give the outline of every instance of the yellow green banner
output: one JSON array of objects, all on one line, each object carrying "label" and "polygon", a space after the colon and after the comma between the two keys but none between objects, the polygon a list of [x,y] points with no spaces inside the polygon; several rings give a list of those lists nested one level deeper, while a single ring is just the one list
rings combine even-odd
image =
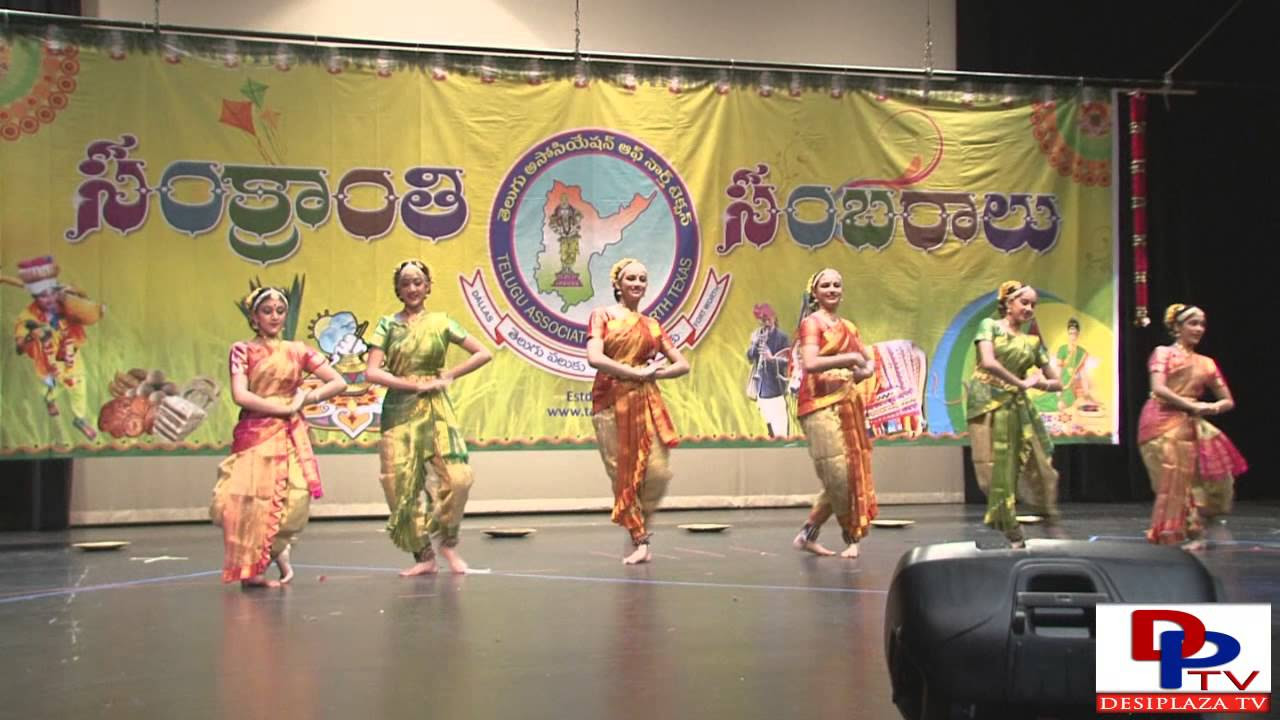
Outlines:
[{"label": "yellow green banner", "polygon": [[880,369],[867,431],[888,442],[963,442],[963,381],[973,368],[973,331],[995,309],[993,291],[1006,278],[1032,283],[1042,297],[1036,327],[1067,379],[1065,391],[1034,397],[1054,435],[1067,440],[1114,442],[1117,426],[1116,276],[1112,176],[1113,106],[1108,98],[873,86],[825,76],[637,75],[630,67],[606,74],[570,64],[497,69],[481,58],[339,52],[287,45],[253,46],[82,33],[72,38],[10,34],[0,46],[0,312],[13,338],[0,363],[0,455],[220,452],[228,447],[237,412],[226,386],[229,346],[252,335],[237,302],[258,283],[284,287],[292,300],[287,334],[323,351],[351,383],[346,395],[304,410],[320,450],[367,449],[377,442],[381,392],[363,381],[365,340],[380,316],[397,311],[391,270],[407,257],[426,261],[435,281],[427,308],[446,312],[497,352],[495,361],[449,389],[469,441],[477,448],[579,446],[592,441],[585,323],[591,309],[613,301],[607,270],[622,256],[641,258],[651,273],[646,307],[686,351],[694,370],[662,387],[677,429],[692,444],[771,444],[797,441],[789,350],[808,276],[829,265],[845,276],[844,312],[875,347]]}]

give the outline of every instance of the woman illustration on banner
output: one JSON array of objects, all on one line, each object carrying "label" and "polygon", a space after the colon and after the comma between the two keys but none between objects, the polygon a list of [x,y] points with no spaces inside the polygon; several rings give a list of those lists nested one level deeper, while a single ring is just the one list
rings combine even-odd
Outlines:
[{"label": "woman illustration on banner", "polygon": [[[415,563],[399,574],[406,577],[437,572],[432,536],[438,541],[440,551],[453,573],[466,573],[467,565],[457,551],[460,527],[473,478],[468,452],[447,388],[456,379],[474,371],[492,359],[491,352],[444,312],[427,312],[424,305],[432,287],[430,269],[419,260],[407,260],[394,269],[393,282],[397,298],[404,304],[401,311],[381,318],[368,343],[367,380],[388,387],[382,406],[380,443],[381,481],[390,511],[386,532],[397,547],[413,555]],[[454,368],[445,369],[446,354],[451,344],[458,345],[470,355]]]},{"label": "woman illustration on banner", "polygon": [[58,396],[65,395],[71,411],[73,426],[89,440],[95,440],[98,435],[88,418],[88,401],[84,362],[80,352],[87,339],[85,327],[97,322],[103,314],[103,306],[90,300],[79,290],[61,284],[58,279],[60,269],[50,255],[18,263],[18,279],[0,276],[0,283],[25,288],[32,297],[32,302],[18,314],[14,330],[15,351],[28,357],[43,388],[45,406],[50,417],[59,416]]},{"label": "woman illustration on banner", "polygon": [[[627,257],[614,265],[609,273],[617,304],[593,310],[589,318],[588,361],[597,371],[592,389],[593,423],[601,456],[612,484],[614,499],[612,521],[628,530],[630,545],[623,564],[645,563],[651,560],[649,523],[669,485],[671,474],[668,464],[669,449],[677,444],[677,436],[656,381],[679,377],[689,372],[689,364],[656,320],[638,312],[647,288],[647,268],[637,260]],[[660,354],[669,362],[662,367],[652,361]]]},{"label": "woman illustration on banner", "polygon": [[844,293],[842,275],[829,267],[811,276],[808,283],[804,317],[799,326],[797,342],[802,372],[796,413],[809,443],[809,452],[822,487],[804,526],[793,542],[794,547],[823,557],[836,554],[817,542],[821,527],[834,513],[847,546],[839,555],[846,558],[858,558],[860,540],[868,534],[871,522],[879,512],[872,478],[871,447],[865,413],[864,391],[858,385],[876,375],[874,360],[854,324],[837,313]]},{"label": "woman illustration on banner", "polygon": [[1059,347],[1051,361],[1060,374],[1063,390],[1059,393],[1047,393],[1037,398],[1036,405],[1041,411],[1050,413],[1069,410],[1075,406],[1078,401],[1094,404],[1088,374],[1095,362],[1086,349],[1079,345],[1080,321],[1073,317],[1067,321],[1067,342]]},{"label": "woman illustration on banner", "polygon": [[[284,292],[274,287],[260,287],[243,300],[256,338],[231,346],[229,365],[232,399],[242,408],[233,435],[232,454],[220,464],[211,507],[211,519],[224,530],[223,582],[241,581],[243,587],[278,587],[294,577],[289,561],[291,543],[308,522],[310,499],[322,497],[319,473],[307,426],[300,413],[304,406],[321,402],[344,391],[346,384],[321,353],[299,342],[281,340],[280,334],[288,313],[288,300]],[[307,373],[315,374],[325,384],[309,392],[299,387]],[[280,582],[264,578],[264,572],[273,559],[281,572]]]},{"label": "woman illustration on banner", "polygon": [[[1148,363],[1151,393],[1140,414],[1138,434],[1139,447],[1156,495],[1147,539],[1156,544],[1186,543],[1185,548],[1196,551],[1205,547],[1204,521],[1229,513],[1233,499],[1234,477],[1248,470],[1245,460],[1227,436],[1203,418],[1230,411],[1235,405],[1229,389],[1214,360],[1195,351],[1206,330],[1206,314],[1196,306],[1173,304],[1166,310],[1164,321],[1175,342],[1155,349]],[[1213,393],[1215,402],[1200,401],[1206,392]]]},{"label": "woman illustration on banner", "polygon": [[1058,523],[1057,495],[1058,475],[1051,463],[1052,443],[1041,419],[1028,398],[1027,391],[1032,388],[1055,393],[1063,388],[1056,369],[1049,361],[1042,338],[1025,330],[1033,320],[1038,297],[1034,287],[1015,281],[1002,282],[997,293],[999,317],[982,319],[975,340],[977,355],[976,369],[965,387],[969,436],[976,478],[989,503],[983,522],[1004,534],[1014,547],[1024,547],[1025,539],[1016,514],[1016,494],[1019,484],[1029,505],[1045,515],[1052,526]]},{"label": "woman illustration on banner", "polygon": [[777,328],[777,314],[768,303],[754,305],[753,314],[760,324],[752,334],[746,354],[747,359],[752,365],[746,388],[747,397],[755,400],[771,437],[786,437],[790,435],[789,414],[785,393],[788,376],[789,355],[790,345],[787,335]]}]

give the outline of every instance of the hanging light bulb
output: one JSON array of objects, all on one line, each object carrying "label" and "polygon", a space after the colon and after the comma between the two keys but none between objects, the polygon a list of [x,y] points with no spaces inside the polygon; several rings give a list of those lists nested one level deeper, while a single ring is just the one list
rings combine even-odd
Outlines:
[{"label": "hanging light bulb", "polygon": [[375,71],[377,76],[383,78],[389,78],[393,70],[393,61],[388,51],[382,49],[379,53],[375,61]]},{"label": "hanging light bulb", "polygon": [[343,61],[336,47],[330,47],[326,62],[326,69],[328,73],[333,75],[340,74],[343,70]]},{"label": "hanging light bulb", "polygon": [[117,30],[112,30],[109,34],[109,40],[108,44],[109,50],[109,57],[114,60],[123,60],[126,56],[126,52],[124,39],[122,33]]},{"label": "hanging light bulb", "polygon": [[61,53],[66,44],[63,38],[62,30],[58,26],[50,25],[46,31],[45,46],[51,53],[56,54]]},{"label": "hanging light bulb", "polygon": [[623,88],[629,91],[635,91],[638,85],[638,81],[635,73],[635,69],[633,65],[629,64],[625,66],[620,82]]},{"label": "hanging light bulb", "polygon": [[439,53],[435,53],[432,57],[431,75],[435,81],[442,81],[446,80],[448,76],[445,59],[443,55]]},{"label": "hanging light bulb", "polygon": [[497,71],[494,66],[493,59],[487,55],[481,58],[480,73],[481,81],[486,84],[491,84],[495,82],[497,78]]},{"label": "hanging light bulb", "polygon": [[667,85],[669,92],[673,94],[679,94],[683,91],[682,81],[677,68],[673,66],[671,67]]},{"label": "hanging light bulb", "polygon": [[180,41],[176,36],[164,35],[162,41],[163,53],[162,53],[164,61],[169,64],[179,64],[182,59],[183,51],[180,45]]},{"label": "hanging light bulb", "polygon": [[228,39],[224,45],[223,52],[223,63],[226,68],[237,68],[240,64],[241,59],[239,54],[237,45],[235,41]]},{"label": "hanging light bulb", "polygon": [[758,94],[762,97],[770,97],[773,91],[771,74],[767,71],[761,73],[758,83]]},{"label": "hanging light bulb", "polygon": [[1013,105],[1015,101],[1015,90],[1013,84],[1006,84],[1003,89],[1003,96],[1001,102],[1003,106],[1008,107]]},{"label": "hanging light bulb", "polygon": [[718,75],[715,87],[715,92],[719,95],[723,96],[729,94],[731,87],[729,75],[727,71],[723,69],[718,71]]},{"label": "hanging light bulb", "polygon": [[283,44],[277,45],[274,57],[274,66],[278,71],[286,72],[291,69],[293,59],[288,47]]},{"label": "hanging light bulb", "polygon": [[574,68],[573,84],[576,88],[583,89],[588,87],[589,83],[589,76],[586,64],[580,60],[575,63]]},{"label": "hanging light bulb", "polygon": [[829,94],[831,98],[836,99],[842,98],[845,90],[845,81],[843,75],[831,75]]}]

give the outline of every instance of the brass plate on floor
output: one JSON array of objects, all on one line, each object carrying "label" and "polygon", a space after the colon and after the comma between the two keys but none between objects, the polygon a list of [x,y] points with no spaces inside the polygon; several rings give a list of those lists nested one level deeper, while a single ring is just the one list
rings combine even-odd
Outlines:
[{"label": "brass plate on floor", "polygon": [[530,528],[492,528],[482,531],[491,537],[498,538],[514,538],[527,536],[536,532],[536,529]]}]

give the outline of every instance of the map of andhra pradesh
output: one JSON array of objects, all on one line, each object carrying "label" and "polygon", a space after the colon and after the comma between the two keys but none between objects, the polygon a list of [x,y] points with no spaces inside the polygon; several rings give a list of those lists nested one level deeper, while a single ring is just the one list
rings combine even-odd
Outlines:
[{"label": "map of andhra pradesh", "polygon": [[540,293],[557,295],[563,302],[562,313],[574,306],[592,299],[596,291],[588,268],[591,259],[622,240],[624,231],[647,210],[657,195],[656,190],[647,197],[637,194],[613,215],[602,217],[596,208],[582,198],[582,189],[575,185],[568,186],[556,180],[545,201],[541,245],[536,258],[534,279]]}]

